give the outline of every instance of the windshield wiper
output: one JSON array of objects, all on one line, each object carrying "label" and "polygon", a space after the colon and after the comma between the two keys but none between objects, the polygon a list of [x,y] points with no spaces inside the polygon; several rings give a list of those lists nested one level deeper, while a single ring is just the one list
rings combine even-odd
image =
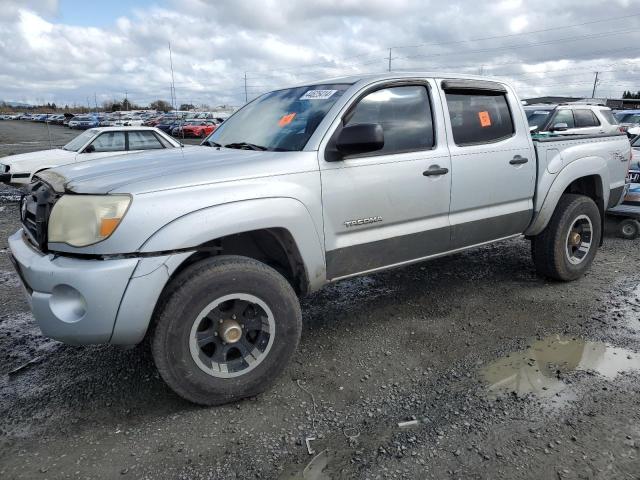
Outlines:
[{"label": "windshield wiper", "polygon": [[227,148],[248,149],[260,151],[266,151],[268,147],[261,146],[246,142],[237,142],[233,143],[229,143],[229,144],[223,146]]},{"label": "windshield wiper", "polygon": [[222,145],[216,142],[208,141],[210,140],[204,140],[206,141],[202,142],[202,145],[213,147],[222,147]]}]

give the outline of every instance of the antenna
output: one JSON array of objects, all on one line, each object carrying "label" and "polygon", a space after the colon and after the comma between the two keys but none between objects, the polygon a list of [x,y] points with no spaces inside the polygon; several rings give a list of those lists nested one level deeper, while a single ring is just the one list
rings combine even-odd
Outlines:
[{"label": "antenna", "polygon": [[247,86],[247,74],[245,71],[244,76],[244,87],[245,99],[245,103],[249,102],[248,101]]},{"label": "antenna", "polygon": [[171,45],[168,41],[170,58],[171,79],[172,85],[171,83],[172,97],[172,106],[175,111],[176,107],[177,100],[175,97],[175,90],[174,73],[172,60],[172,56]]}]

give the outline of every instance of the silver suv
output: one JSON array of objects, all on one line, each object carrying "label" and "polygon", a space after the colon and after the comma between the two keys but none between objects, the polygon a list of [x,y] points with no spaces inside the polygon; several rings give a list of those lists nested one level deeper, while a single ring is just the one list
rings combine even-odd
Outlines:
[{"label": "silver suv", "polygon": [[621,131],[617,121],[613,115],[611,109],[605,106],[584,104],[562,104],[558,105],[548,104],[528,105],[524,107],[532,133],[551,132],[555,134],[615,134]]}]

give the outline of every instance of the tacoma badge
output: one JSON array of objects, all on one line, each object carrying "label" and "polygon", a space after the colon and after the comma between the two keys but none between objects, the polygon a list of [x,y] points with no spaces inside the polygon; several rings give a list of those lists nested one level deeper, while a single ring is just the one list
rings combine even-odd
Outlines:
[{"label": "tacoma badge", "polygon": [[373,216],[375,217],[370,217],[366,218],[347,221],[344,222],[345,226],[348,227],[358,226],[372,223],[381,222],[383,217],[379,216]]}]

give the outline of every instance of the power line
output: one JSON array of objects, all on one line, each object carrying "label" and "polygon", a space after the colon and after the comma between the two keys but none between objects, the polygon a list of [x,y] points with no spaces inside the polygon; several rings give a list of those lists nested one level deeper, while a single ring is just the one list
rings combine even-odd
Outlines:
[{"label": "power line", "polygon": [[565,29],[595,24],[636,17],[640,16],[640,13],[627,15],[580,23],[547,28],[543,29],[517,33],[484,37],[470,39],[458,41],[426,43],[417,45],[393,46],[394,49],[412,48],[421,48],[427,46],[438,46],[455,44],[488,40],[494,39],[507,38],[533,34]]}]

